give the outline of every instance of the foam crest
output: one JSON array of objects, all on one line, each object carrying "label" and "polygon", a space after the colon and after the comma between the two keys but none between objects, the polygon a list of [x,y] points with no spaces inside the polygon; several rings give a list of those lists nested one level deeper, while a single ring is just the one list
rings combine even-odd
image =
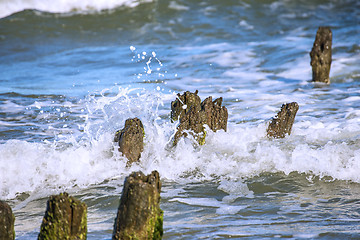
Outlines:
[{"label": "foam crest", "polygon": [[2,18],[12,14],[18,12],[28,9],[35,9],[41,11],[55,13],[85,12],[90,12],[106,10],[116,8],[121,6],[134,7],[138,6],[141,2],[151,2],[151,0],[146,0],[142,1],[138,0],[100,0],[102,1],[94,0],[77,1],[65,0],[56,0],[51,2],[44,0],[27,0],[7,1],[0,1],[0,18]]},{"label": "foam crest", "polygon": [[12,113],[19,113],[25,110],[24,107],[9,100],[5,100],[0,106],[0,110],[3,112]]},{"label": "foam crest", "polygon": [[[137,116],[141,118],[147,127],[157,116],[156,111],[156,104],[160,104],[154,96],[147,93],[141,93],[141,89],[120,89],[117,95],[108,95],[104,90],[100,96],[91,95],[86,99],[82,100],[86,106],[85,121],[81,124],[82,131],[71,131],[71,126],[68,132],[63,131],[61,135],[56,132],[57,136],[55,141],[31,142],[16,140],[9,140],[0,145],[0,153],[3,159],[0,163],[2,185],[0,187],[0,196],[5,199],[14,198],[17,194],[47,191],[53,189],[64,190],[73,188],[74,186],[83,187],[102,182],[107,179],[116,178],[132,171],[140,170],[140,166],[136,165],[129,169],[125,168],[126,160],[118,151],[113,140],[115,131],[121,128],[128,117]],[[40,104],[34,103],[35,108]]]},{"label": "foam crest", "polygon": [[[282,172],[286,174],[293,172],[305,173],[322,177],[329,176],[336,179],[360,182],[359,176],[360,156],[358,137],[360,130],[356,116],[348,115],[345,121],[320,122],[313,117],[299,118],[293,127],[292,135],[282,139],[267,139],[266,134],[266,122],[246,122],[238,124],[229,121],[227,133],[222,130],[215,133],[207,128],[206,144],[200,147],[193,138],[180,139],[178,145],[173,147],[172,140],[177,124],[170,121],[170,103],[176,96],[172,93],[168,94],[154,90],[123,88],[119,87],[112,89],[106,89],[99,93],[93,94],[73,105],[75,110],[80,111],[84,109],[75,106],[85,106],[85,110],[79,115],[78,126],[72,125],[53,141],[31,142],[16,140],[9,140],[0,145],[0,164],[1,178],[0,194],[1,198],[10,199],[15,198],[17,194],[69,189],[76,187],[84,188],[111,179],[122,178],[133,171],[142,171],[149,174],[152,170],[158,170],[163,179],[178,182],[191,182],[220,180],[219,189],[229,194],[221,202],[228,204],[240,197],[251,197],[252,193],[242,181],[265,172]],[[126,118],[138,117],[143,123],[145,130],[145,145],[139,163],[133,164],[130,168],[126,168],[126,159],[118,151],[113,139],[115,131],[123,128]],[[31,107],[39,110],[49,106],[34,101]],[[219,211],[229,212],[238,210],[224,207]],[[348,101],[356,101],[357,97],[351,97]],[[71,129],[80,127],[80,130]]]},{"label": "foam crest", "polygon": [[292,153],[290,165],[286,172],[293,171],[309,173],[309,172],[321,177],[330,176],[336,179],[347,180],[351,180],[355,182],[360,182],[360,177],[355,174],[360,170],[359,166],[360,158],[360,151],[352,149],[351,147],[344,143],[339,144],[329,143],[320,149],[314,149],[306,145],[300,145],[296,147]]},{"label": "foam crest", "polygon": [[63,150],[58,149],[51,143],[32,143],[24,141],[12,140],[0,145],[0,152],[3,157],[0,168],[2,173],[1,178],[3,184],[0,187],[1,198],[10,199],[15,197],[20,193],[40,192],[53,189],[66,190],[75,186],[84,187],[90,184],[100,183],[106,179],[118,176],[125,167],[125,161],[113,161],[114,155],[111,150],[112,149],[111,136],[105,136],[96,143],[96,148],[84,146],[70,147]]}]

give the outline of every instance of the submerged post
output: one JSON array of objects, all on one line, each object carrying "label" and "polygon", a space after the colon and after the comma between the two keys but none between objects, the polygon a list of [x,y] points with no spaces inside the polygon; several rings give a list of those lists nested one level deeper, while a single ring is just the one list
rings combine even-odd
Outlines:
[{"label": "submerged post", "polygon": [[157,171],[153,171],[152,173],[146,176],[141,172],[134,172],[127,177],[124,184],[117,215],[115,221],[113,235],[112,239],[115,240],[122,239],[120,240],[136,239],[140,240],[145,239],[162,239],[163,231],[163,212],[160,208],[160,200],[161,184],[159,174]]},{"label": "submerged post", "polygon": [[312,49],[310,53],[311,61],[310,63],[312,67],[312,81],[317,82],[321,82],[329,84],[330,80],[329,76],[332,59],[332,30],[328,27],[319,27],[317,31],[315,40]]},{"label": "submerged post", "polygon": [[15,235],[14,226],[15,218],[11,208],[5,201],[0,201],[0,240],[13,240],[15,239]]},{"label": "submerged post", "polygon": [[47,207],[46,212],[41,225],[41,229],[37,240],[63,239],[75,240],[81,240],[86,239],[87,235],[87,208],[86,204],[70,196],[66,193],[62,193],[58,195],[54,195],[50,197],[47,203]]},{"label": "submerged post", "polygon": [[125,125],[123,129],[116,132],[115,136],[114,141],[119,143],[119,151],[123,153],[123,155],[128,159],[127,166],[131,165],[133,162],[137,162],[140,158],[143,150],[144,145],[143,141],[145,133],[143,125],[140,119],[135,118],[125,120]]},{"label": "submerged post", "polygon": [[296,102],[292,102],[292,103],[283,104],[280,111],[277,114],[272,120],[269,125],[267,129],[267,135],[268,137],[279,138],[284,138],[286,134],[290,135],[293,123],[294,123],[295,117],[297,112],[299,108],[298,104]]}]

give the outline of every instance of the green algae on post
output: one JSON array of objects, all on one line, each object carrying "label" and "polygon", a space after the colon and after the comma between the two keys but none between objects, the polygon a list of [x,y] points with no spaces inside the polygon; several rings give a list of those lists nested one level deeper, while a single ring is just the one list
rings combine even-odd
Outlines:
[{"label": "green algae on post", "polygon": [[160,208],[160,199],[161,185],[159,173],[157,171],[153,171],[152,173],[146,176],[141,172],[134,172],[127,177],[124,184],[117,215],[114,226],[113,239],[162,239],[163,231],[163,212]]},{"label": "green algae on post", "polygon": [[46,212],[41,225],[41,229],[38,238],[40,240],[65,239],[70,240],[82,240],[87,238],[87,208],[86,204],[70,196],[66,193],[62,193],[58,195],[54,195],[50,197],[47,203],[47,207]]},{"label": "green algae on post", "polygon": [[14,226],[15,218],[11,208],[5,201],[0,201],[0,240],[13,240],[15,239],[15,235]]}]

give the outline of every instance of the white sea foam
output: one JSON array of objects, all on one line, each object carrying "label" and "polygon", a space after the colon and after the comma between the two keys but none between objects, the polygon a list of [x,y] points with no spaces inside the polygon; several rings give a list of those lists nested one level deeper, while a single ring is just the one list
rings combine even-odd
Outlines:
[{"label": "white sea foam", "polygon": [[[147,174],[155,169],[159,171],[162,178],[173,181],[195,181],[220,179],[219,190],[229,193],[217,207],[219,214],[227,212],[236,212],[240,210],[231,208],[228,204],[240,197],[252,197],[251,192],[241,180],[266,172],[283,172],[287,174],[294,172],[313,174],[321,177],[328,176],[337,179],[359,182],[360,160],[359,142],[360,128],[357,112],[347,108],[348,113],[342,113],[345,117],[338,120],[320,121],[312,116],[302,116],[301,110],[293,128],[292,135],[280,140],[271,140],[266,137],[266,122],[246,123],[236,124],[232,119],[242,118],[246,112],[236,112],[233,105],[228,106],[231,116],[227,131],[219,131],[215,133],[207,128],[206,145],[198,146],[193,139],[182,139],[176,147],[172,147],[172,137],[176,129],[176,123],[169,122],[170,102],[176,98],[173,93],[167,94],[154,90],[118,88],[117,94],[106,94],[111,90],[105,90],[100,94],[89,96],[80,103],[86,106],[81,131],[71,131],[71,125],[66,126],[61,136],[57,136],[55,141],[31,142],[19,140],[9,140],[0,145],[0,179],[2,183],[0,187],[0,197],[4,199],[15,198],[17,194],[68,189],[78,186],[82,188],[108,179],[121,178],[133,171],[141,170]],[[146,134],[144,151],[138,164],[134,164],[130,169],[125,168],[126,160],[118,151],[112,139],[115,131],[122,128],[125,120],[130,117],[139,117],[143,122]],[[260,108],[264,115],[273,116],[277,108],[269,106]],[[35,102],[32,108],[39,110],[47,105]],[[355,96],[347,99],[350,103],[359,99]],[[51,131],[45,133],[51,135]]]},{"label": "white sea foam", "polygon": [[35,9],[41,11],[55,13],[85,12],[92,11],[97,11],[113,9],[121,6],[134,7],[138,5],[143,2],[151,2],[151,0],[88,0],[82,1],[60,0],[51,1],[51,2],[44,0],[14,0],[16,1],[9,0],[0,1],[0,18],[2,18],[12,14],[18,12],[28,9]]},{"label": "white sea foam", "polygon": [[250,25],[247,21],[243,20],[242,19],[239,23],[239,25],[243,27],[248,30],[253,30],[254,28],[254,26]]},{"label": "white sea foam", "polygon": [[24,141],[12,140],[0,145],[0,151],[2,155],[1,168],[1,182],[3,183],[0,188],[1,198],[14,198],[17,193],[29,193],[35,191],[41,192],[44,189],[68,189],[77,185],[82,187],[101,182],[106,179],[119,175],[124,167],[124,161],[113,161],[111,157],[111,142],[112,136],[104,137],[98,142],[93,142],[93,147],[73,147],[62,150],[56,150],[56,147],[51,144],[35,143],[31,143]]},{"label": "white sea foam", "polygon": [[216,213],[221,215],[226,214],[235,214],[241,210],[247,207],[248,206],[233,206],[223,202],[217,200],[213,198],[192,198],[186,197],[188,198],[174,198],[169,201],[174,202],[178,202],[194,206],[209,207],[217,208],[216,209]]},{"label": "white sea foam", "polygon": [[9,100],[7,100],[3,102],[0,106],[0,110],[3,112],[14,113],[18,113],[24,110],[24,107]]},{"label": "white sea foam", "polygon": [[223,191],[227,193],[229,193],[229,195],[224,197],[222,201],[228,203],[234,202],[237,198],[242,197],[253,198],[253,192],[249,190],[247,184],[237,181],[235,181],[223,180],[219,186],[218,189]]},{"label": "white sea foam", "polygon": [[186,11],[190,9],[190,8],[184,5],[179,4],[175,1],[170,1],[169,5],[168,7],[175,10],[182,11]]},{"label": "white sea foam", "polygon": [[307,53],[301,57],[297,59],[293,62],[289,62],[278,67],[281,69],[287,69],[278,74],[278,75],[285,78],[306,81],[311,80],[312,72],[311,73],[311,68],[309,66],[310,59]]}]

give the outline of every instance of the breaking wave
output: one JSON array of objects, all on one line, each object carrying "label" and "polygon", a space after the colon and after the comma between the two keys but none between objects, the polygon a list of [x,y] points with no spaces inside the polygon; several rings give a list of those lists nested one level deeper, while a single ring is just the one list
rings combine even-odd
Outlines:
[{"label": "breaking wave", "polygon": [[[206,144],[200,147],[191,139],[182,139],[176,147],[171,147],[172,137],[176,129],[176,123],[169,122],[170,103],[175,97],[175,93],[165,93],[155,90],[133,89],[117,87],[117,94],[107,94],[105,89],[101,94],[91,95],[68,108],[78,109],[78,105],[86,106],[82,119],[77,122],[82,126],[79,132],[79,126],[64,126],[67,130],[57,136],[54,141],[31,142],[20,140],[9,140],[0,145],[0,164],[1,174],[0,198],[13,199],[20,193],[30,193],[53,189],[70,189],[74,187],[86,187],[111,179],[122,178],[133,171],[141,170],[147,173],[155,169],[159,171],[162,178],[172,181],[201,181],[205,180],[240,181],[267,172],[275,173],[280,172],[287,174],[294,172],[303,173],[315,176],[360,182],[360,147],[355,134],[360,131],[358,125],[349,119],[346,126],[341,126],[335,122],[315,124],[305,120],[295,122],[292,135],[282,139],[271,140],[266,137],[266,121],[255,124],[229,122],[227,132],[219,131],[215,133],[208,129]],[[140,162],[126,169],[126,160],[118,151],[113,141],[114,132],[122,128],[126,119],[132,117],[140,117],[146,130],[145,145]]]},{"label": "breaking wave", "polygon": [[37,10],[39,11],[55,13],[71,13],[96,12],[104,10],[110,10],[119,7],[123,6],[130,7],[135,7],[144,2],[151,2],[151,0],[88,0],[82,1],[60,0],[55,0],[50,2],[45,0],[20,0],[12,1],[10,0],[0,1],[0,18],[6,17],[14,13],[20,12],[27,9]]}]

